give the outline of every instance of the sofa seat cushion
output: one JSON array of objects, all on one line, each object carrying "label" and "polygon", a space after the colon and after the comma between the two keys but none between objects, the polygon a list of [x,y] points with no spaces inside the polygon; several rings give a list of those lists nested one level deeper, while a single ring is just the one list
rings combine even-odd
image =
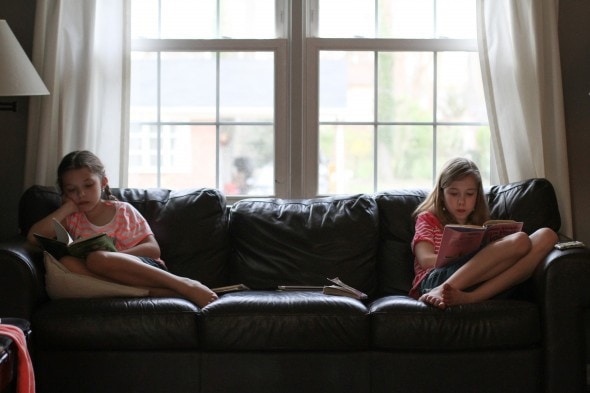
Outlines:
[{"label": "sofa seat cushion", "polygon": [[469,351],[516,348],[527,348],[541,344],[541,325],[538,307],[534,303],[512,300],[493,300],[475,304],[450,307],[444,310],[429,306],[419,301],[403,296],[390,296],[376,300],[370,307],[372,322],[372,337],[374,348],[380,350]]},{"label": "sofa seat cushion", "polygon": [[198,307],[183,299],[167,298],[103,298],[81,299],[56,299],[43,305],[33,316],[32,327],[34,342],[37,347],[45,349],[107,350],[150,350],[193,349],[199,346],[197,326]]},{"label": "sofa seat cushion", "polygon": [[367,307],[360,301],[345,297],[325,295],[319,292],[248,291],[227,294],[202,310],[200,321],[201,345],[206,350],[237,351],[273,351],[278,350],[301,351],[312,350],[316,351],[327,350],[348,351],[368,348],[369,319]]}]

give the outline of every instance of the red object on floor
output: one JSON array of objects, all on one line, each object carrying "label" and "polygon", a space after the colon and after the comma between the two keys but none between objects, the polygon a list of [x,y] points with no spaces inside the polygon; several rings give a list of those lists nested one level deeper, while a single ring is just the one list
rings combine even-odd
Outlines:
[{"label": "red object on floor", "polygon": [[17,349],[17,357],[18,361],[17,368],[17,393],[35,393],[35,384],[34,373],[31,359],[28,350],[25,336],[22,330],[18,327],[10,325],[0,324],[0,334],[10,337],[15,342]]}]

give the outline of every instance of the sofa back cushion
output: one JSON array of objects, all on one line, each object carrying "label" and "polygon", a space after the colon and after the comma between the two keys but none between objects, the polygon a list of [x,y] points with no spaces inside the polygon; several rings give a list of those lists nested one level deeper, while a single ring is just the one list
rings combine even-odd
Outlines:
[{"label": "sofa back cushion", "polygon": [[[205,188],[174,191],[165,189],[113,188],[112,192],[117,199],[132,204],[148,221],[161,248],[162,258],[172,273],[197,279],[210,286],[221,286],[227,283],[227,271],[229,252],[229,242],[227,228],[227,210],[225,198],[218,190]],[[20,201],[19,212],[19,222],[22,234],[25,235],[33,224],[59,207],[61,196],[55,187],[34,186],[25,191]]]},{"label": "sofa back cushion", "polygon": [[375,271],[378,240],[378,213],[375,201],[371,196],[359,195],[305,200],[257,199],[248,199],[235,203],[230,209],[230,231],[234,250],[231,263],[234,281],[243,283],[254,289],[275,289],[280,285],[327,285],[327,278],[338,277],[348,284],[369,294],[375,291]]},{"label": "sofa back cushion", "polygon": [[[417,206],[425,199],[430,190],[420,190],[415,189],[383,192],[374,195],[379,208],[380,239],[377,268],[378,285],[380,294],[408,294],[414,275],[413,262],[414,258],[410,246],[414,233],[415,220],[412,215]],[[558,232],[561,224],[561,219],[555,193],[552,185],[548,180],[536,178],[504,185],[494,185],[485,190],[492,219],[512,219],[524,222],[523,230],[529,234],[542,227],[549,227]]]}]

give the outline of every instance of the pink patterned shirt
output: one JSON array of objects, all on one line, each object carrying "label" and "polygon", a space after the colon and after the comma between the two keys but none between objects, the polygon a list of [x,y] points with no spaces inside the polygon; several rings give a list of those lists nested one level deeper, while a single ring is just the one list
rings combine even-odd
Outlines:
[{"label": "pink patterned shirt", "polygon": [[103,232],[113,239],[115,247],[118,251],[123,251],[135,246],[140,243],[147,237],[154,234],[144,217],[130,204],[125,202],[108,200],[104,203],[115,206],[116,211],[112,221],[103,226],[97,226],[89,222],[85,214],[81,212],[77,212],[70,215],[66,218],[65,226],[68,231],[74,240],[91,236],[92,235]]},{"label": "pink patterned shirt", "polygon": [[[434,252],[438,253],[440,246],[444,227],[442,225],[437,217],[432,212],[423,212],[418,215],[415,226],[415,234],[411,244],[413,254],[415,246],[418,242],[425,241],[431,243],[434,247]],[[420,297],[419,288],[421,282],[433,268],[423,268],[415,257],[414,262],[414,266],[415,276],[409,296],[416,298],[416,299]]]}]

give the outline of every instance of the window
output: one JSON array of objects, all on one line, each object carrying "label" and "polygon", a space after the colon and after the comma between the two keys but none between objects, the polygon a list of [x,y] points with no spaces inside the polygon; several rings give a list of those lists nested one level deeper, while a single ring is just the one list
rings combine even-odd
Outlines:
[{"label": "window", "polygon": [[132,0],[131,105],[129,147],[129,184],[134,186],[179,188],[205,186],[220,188],[230,199],[250,196],[309,197],[320,195],[377,191],[393,188],[431,186],[440,164],[457,154],[474,158],[489,183],[490,143],[475,36],[475,0]]},{"label": "window", "polygon": [[249,195],[274,195],[279,192],[274,181],[281,167],[276,154],[286,138],[286,55],[287,39],[277,37],[282,26],[275,15],[279,11],[274,0],[200,0],[134,0],[132,4],[132,41],[131,64],[129,158],[128,184],[136,186],[177,188],[198,187],[215,187],[232,196]]}]

